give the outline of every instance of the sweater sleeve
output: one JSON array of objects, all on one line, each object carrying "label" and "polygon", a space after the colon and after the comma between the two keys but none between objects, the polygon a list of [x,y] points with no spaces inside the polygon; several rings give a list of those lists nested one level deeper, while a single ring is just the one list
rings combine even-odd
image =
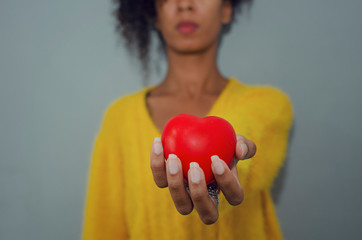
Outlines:
[{"label": "sweater sleeve", "polygon": [[292,124],[293,112],[291,103],[287,95],[276,89],[264,89],[250,99],[255,101],[255,103],[250,111],[253,121],[250,125],[250,139],[257,145],[257,151],[254,157],[251,159],[249,172],[246,178],[246,190],[252,192],[271,187],[274,179],[277,175],[285,159],[288,146],[289,132]]},{"label": "sweater sleeve", "polygon": [[117,119],[112,110],[114,107],[110,106],[105,113],[101,127],[95,140],[88,177],[88,184],[87,197],[85,203],[83,226],[83,240],[114,239],[127,239],[126,225],[122,191],[123,179],[120,147],[116,137],[117,129],[115,124]]}]

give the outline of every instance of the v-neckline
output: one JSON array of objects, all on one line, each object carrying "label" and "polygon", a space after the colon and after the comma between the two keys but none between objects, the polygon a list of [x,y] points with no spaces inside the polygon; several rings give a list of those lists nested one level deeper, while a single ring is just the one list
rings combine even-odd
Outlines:
[{"label": "v-neckline", "polygon": [[[153,84],[152,86],[146,87],[142,93],[142,99],[143,99],[142,103],[142,108],[146,117],[148,121],[152,127],[157,133],[161,137],[162,133],[155,123],[151,116],[150,112],[147,105],[147,94],[156,87]],[[217,98],[212,105],[208,112],[204,117],[212,116],[215,115],[215,111],[217,110],[220,103],[223,98],[225,98],[226,93],[232,84],[232,82],[235,80],[231,77],[229,77],[227,83]]]}]

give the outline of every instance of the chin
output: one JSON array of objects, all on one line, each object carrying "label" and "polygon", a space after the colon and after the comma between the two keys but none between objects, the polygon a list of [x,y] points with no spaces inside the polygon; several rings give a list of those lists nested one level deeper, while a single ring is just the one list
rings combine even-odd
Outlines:
[{"label": "chin", "polygon": [[177,44],[177,46],[169,47],[175,52],[181,54],[193,54],[205,52],[210,46],[211,45],[196,43],[186,43],[185,42]]},{"label": "chin", "polygon": [[178,49],[174,52],[177,52],[179,54],[195,54],[204,52],[204,49],[195,48],[193,49],[194,48],[190,48],[188,49]]}]

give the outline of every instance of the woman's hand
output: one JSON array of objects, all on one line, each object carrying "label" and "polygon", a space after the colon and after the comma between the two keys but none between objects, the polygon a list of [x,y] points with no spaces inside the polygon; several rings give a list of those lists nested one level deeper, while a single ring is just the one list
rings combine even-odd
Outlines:
[{"label": "woman's hand", "polygon": [[[206,224],[212,224],[216,222],[218,218],[218,204],[216,199],[210,196],[207,187],[203,171],[196,162],[190,163],[190,169],[188,173],[189,191],[186,187],[186,184],[183,178],[182,166],[179,158],[175,154],[170,154],[166,162],[164,160],[162,143],[160,138],[155,138],[151,148],[151,168],[156,185],[161,188],[168,187],[176,208],[181,214],[186,215],[192,212],[194,207],[199,215],[201,220]],[[250,158],[254,156],[256,152],[256,147],[254,143],[241,135],[237,135],[237,141],[235,157],[229,168],[225,162],[215,155],[211,157],[212,163],[212,170],[216,180],[224,195],[228,202],[232,205],[238,205],[244,200],[244,193],[239,181],[236,166],[238,160],[242,160]]]}]

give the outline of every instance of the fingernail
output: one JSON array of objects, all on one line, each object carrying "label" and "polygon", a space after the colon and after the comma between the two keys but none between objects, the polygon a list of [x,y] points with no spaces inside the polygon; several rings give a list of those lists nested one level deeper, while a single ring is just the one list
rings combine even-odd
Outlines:
[{"label": "fingernail", "polygon": [[194,183],[200,183],[201,179],[200,173],[198,167],[199,169],[199,164],[195,162],[191,162],[190,165],[190,173],[191,181]]},{"label": "fingernail", "polygon": [[242,154],[242,158],[243,160],[245,156],[246,156],[248,152],[248,148],[246,144],[244,142],[242,145],[241,143]]},{"label": "fingernail", "polygon": [[223,174],[225,170],[224,167],[220,161],[222,160],[216,155],[212,155],[214,156],[211,156],[212,163],[214,170],[216,174],[221,175]]},{"label": "fingernail", "polygon": [[157,136],[154,140],[154,152],[156,155],[160,155],[161,154],[163,150],[162,148],[161,139],[158,137]]},{"label": "fingernail", "polygon": [[170,174],[174,175],[178,173],[179,171],[179,166],[176,160],[177,160],[177,156],[174,154],[169,154],[168,162],[168,166]]}]

